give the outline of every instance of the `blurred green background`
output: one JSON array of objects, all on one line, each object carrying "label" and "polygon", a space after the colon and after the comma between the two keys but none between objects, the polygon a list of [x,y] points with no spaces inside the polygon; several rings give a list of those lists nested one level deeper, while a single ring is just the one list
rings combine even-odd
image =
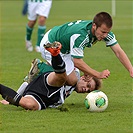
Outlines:
[{"label": "blurred green background", "polygon": [[[5,133],[9,133],[13,132],[20,133],[31,133],[35,132],[44,133],[90,133],[129,133],[133,132],[132,107],[132,101],[133,103],[132,94],[132,80],[129,75],[127,71],[121,64],[118,60],[113,53],[110,48],[106,48],[104,43],[99,42],[90,49],[86,48],[85,51],[85,55],[84,59],[87,64],[96,70],[101,71],[105,69],[109,69],[112,72],[109,78],[103,81],[102,91],[106,93],[108,97],[109,101],[109,105],[105,112],[99,113],[90,113],[85,107],[84,103],[84,99],[87,94],[78,94],[74,92],[66,101],[64,106],[70,109],[68,112],[62,112],[56,109],[48,109],[44,111],[27,111],[19,107],[9,105],[5,106],[0,104],[0,132]],[[25,48],[25,27],[28,21],[27,16],[23,16],[21,13],[23,4],[24,2],[21,0],[1,0],[0,3],[0,83],[4,84],[16,90],[20,85],[24,77],[27,73],[30,67],[30,63],[34,58],[38,58],[42,59],[41,54],[34,52],[27,52]],[[95,14],[101,11],[106,11],[112,15],[112,0],[53,0],[53,1],[52,7],[48,18],[46,24],[48,30],[54,26],[62,24],[71,21],[79,20],[80,19],[89,20],[93,19]],[[132,0],[116,0],[116,16],[112,16],[114,22],[112,30],[115,34],[117,39],[121,46],[127,54],[129,58],[133,61],[133,54],[132,37],[133,21],[132,23],[133,16],[132,7],[133,3]],[[33,32],[32,40],[34,46],[36,41],[37,35],[37,23]]]}]

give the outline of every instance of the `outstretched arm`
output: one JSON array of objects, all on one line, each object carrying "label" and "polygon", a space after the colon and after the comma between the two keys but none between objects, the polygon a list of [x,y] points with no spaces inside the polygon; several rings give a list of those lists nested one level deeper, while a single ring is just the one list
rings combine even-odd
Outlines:
[{"label": "outstretched arm", "polygon": [[109,77],[110,73],[110,71],[109,70],[105,70],[101,72],[99,72],[93,69],[86,64],[83,60],[78,58],[75,58],[73,59],[75,67],[82,71],[85,75],[90,75],[100,79],[105,79]]},{"label": "outstretched arm", "polygon": [[111,46],[111,50],[112,49],[116,56],[123,65],[129,72],[131,77],[133,78],[133,67],[128,57],[121,47],[120,46],[119,44],[115,44],[117,45]]}]

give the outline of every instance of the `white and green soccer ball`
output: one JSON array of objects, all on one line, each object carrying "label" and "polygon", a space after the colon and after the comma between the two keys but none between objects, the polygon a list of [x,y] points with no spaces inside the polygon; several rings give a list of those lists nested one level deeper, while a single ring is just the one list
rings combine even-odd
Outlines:
[{"label": "white and green soccer ball", "polygon": [[101,112],[105,110],[108,106],[108,99],[107,95],[103,92],[99,90],[95,90],[91,92],[86,96],[84,103],[85,101],[85,105],[87,109],[91,112]]}]

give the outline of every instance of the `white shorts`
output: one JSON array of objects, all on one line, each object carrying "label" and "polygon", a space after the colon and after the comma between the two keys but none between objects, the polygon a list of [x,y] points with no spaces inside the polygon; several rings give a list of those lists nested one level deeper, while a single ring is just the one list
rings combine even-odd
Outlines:
[{"label": "white shorts", "polygon": [[28,19],[31,20],[36,20],[37,16],[40,15],[38,16],[43,16],[47,18],[48,18],[49,13],[52,5],[52,0],[45,1],[45,0],[41,2],[37,1],[39,2],[32,2],[29,0],[28,3]]},{"label": "white shorts", "polygon": [[[51,63],[51,58],[52,60],[51,56],[50,52],[49,52],[45,49],[44,48],[44,44],[46,44],[50,41],[48,39],[48,35],[50,31],[50,29],[44,36],[41,41],[40,45],[40,49],[43,60],[44,58],[50,65]],[[74,69],[74,65],[73,60],[70,54],[64,54],[60,53],[60,54],[66,65],[66,74],[69,75]]]}]

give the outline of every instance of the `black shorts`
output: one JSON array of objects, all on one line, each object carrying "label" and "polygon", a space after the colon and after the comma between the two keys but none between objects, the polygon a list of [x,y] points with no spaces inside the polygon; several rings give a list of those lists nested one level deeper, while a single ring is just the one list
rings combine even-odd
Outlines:
[{"label": "black shorts", "polygon": [[32,81],[26,88],[23,94],[23,96],[30,95],[31,95],[40,103],[41,107],[41,109],[46,109],[48,106],[56,104],[59,101],[60,97],[60,89],[62,88],[58,87],[54,87],[50,86],[47,84],[47,80],[46,80],[48,75],[51,73],[49,72],[45,73],[44,73]]}]

